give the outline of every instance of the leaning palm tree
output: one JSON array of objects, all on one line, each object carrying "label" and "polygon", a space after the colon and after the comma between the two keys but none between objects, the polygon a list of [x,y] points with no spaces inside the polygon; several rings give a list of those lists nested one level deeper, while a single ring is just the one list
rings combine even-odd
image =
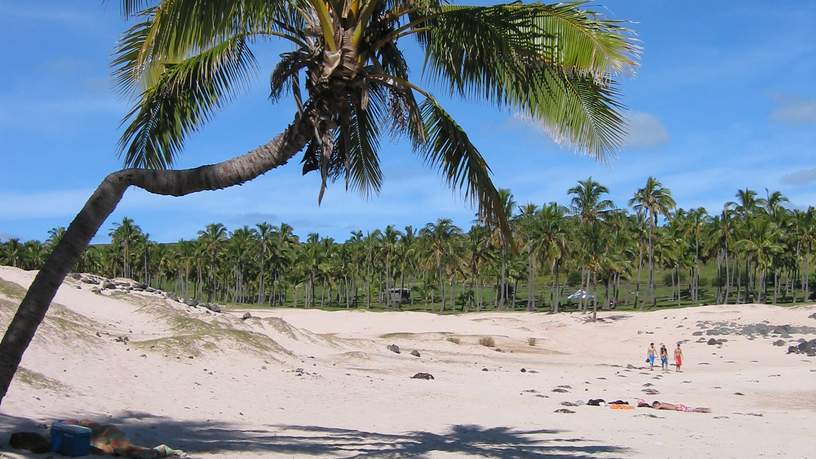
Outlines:
[{"label": "leaning palm tree", "polygon": [[648,247],[649,279],[648,284],[653,308],[656,304],[655,284],[654,275],[654,235],[659,215],[667,217],[669,213],[676,205],[669,189],[663,186],[662,183],[655,178],[650,176],[643,188],[638,189],[629,203],[637,212],[644,212],[649,220]]},{"label": "leaning palm tree", "polygon": [[[65,275],[131,185],[156,194],[178,196],[239,185],[289,161],[301,150],[304,171],[318,171],[323,181],[317,196],[322,197],[329,182],[342,177],[346,186],[367,193],[378,191],[382,182],[378,151],[381,134],[388,131],[408,137],[415,151],[457,188],[478,203],[483,216],[506,226],[486,161],[465,132],[430,91],[414,80],[401,46],[410,38],[418,43],[430,77],[455,95],[487,102],[545,122],[556,139],[600,157],[619,146],[624,126],[614,77],[636,65],[638,50],[631,33],[618,21],[606,19],[575,4],[514,3],[476,7],[454,6],[437,0],[122,0],[124,15],[137,21],[122,37],[113,62],[121,90],[139,99],[126,118],[126,127],[120,143],[127,169],[108,175],[70,225],[63,240],[43,267],[0,344],[0,397],[4,396],[16,368]],[[291,93],[297,106],[292,122],[284,131],[254,150],[221,163],[185,170],[170,170],[187,137],[211,118],[254,73],[255,59],[250,45],[268,39],[284,40],[293,47],[281,57],[271,76],[270,96],[274,100]]]}]

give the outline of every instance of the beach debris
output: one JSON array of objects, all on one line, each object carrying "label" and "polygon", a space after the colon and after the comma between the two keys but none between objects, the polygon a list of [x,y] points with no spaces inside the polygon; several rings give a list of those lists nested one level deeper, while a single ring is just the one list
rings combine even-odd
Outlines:
[{"label": "beach debris", "polygon": [[13,449],[26,450],[36,454],[46,453],[51,451],[51,445],[49,439],[37,432],[15,432],[11,434],[9,444]]},{"label": "beach debris", "polygon": [[561,393],[565,393],[569,392],[568,390],[560,387],[558,387],[554,389],[553,388],[552,392]]},{"label": "beach debris", "polygon": [[484,367],[480,370],[484,372],[490,371],[485,367]]},{"label": "beach debris", "polygon": [[525,373],[528,371],[524,368],[521,368],[520,371],[521,373]]},{"label": "beach debris", "polygon": [[387,350],[388,350],[397,354],[400,354],[401,352],[399,346],[395,344],[391,344],[387,346]]},{"label": "beach debris", "polygon": [[410,378],[413,379],[434,380],[434,376],[429,373],[419,372]]},{"label": "beach debris", "polygon": [[572,407],[580,406],[577,403],[568,401],[563,401],[565,402],[561,402],[562,407],[563,406]]},{"label": "beach debris", "polygon": [[412,350],[410,354],[413,356],[417,357],[421,357],[421,355],[419,351],[417,350]]},{"label": "beach debris", "polygon": [[744,393],[740,392],[735,392],[734,395],[740,396],[744,396]]},{"label": "beach debris", "polygon": [[566,408],[562,408],[554,411],[555,413],[566,414],[573,414],[576,412]]},{"label": "beach debris", "polygon": [[635,415],[637,417],[645,417],[659,419],[664,419],[664,417],[655,415],[650,413],[644,413]]},{"label": "beach debris", "polygon": [[655,395],[659,394],[659,391],[650,388],[646,388],[641,391],[649,395]]}]

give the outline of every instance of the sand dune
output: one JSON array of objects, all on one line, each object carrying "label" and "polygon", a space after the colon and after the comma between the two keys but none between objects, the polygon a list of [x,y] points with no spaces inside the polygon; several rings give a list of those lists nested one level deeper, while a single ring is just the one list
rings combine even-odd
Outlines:
[{"label": "sand dune", "polygon": [[[59,418],[89,417],[116,424],[140,444],[165,443],[204,458],[263,457],[803,457],[813,456],[812,424],[816,421],[816,358],[785,353],[788,345],[816,337],[815,307],[782,308],[762,305],[725,305],[641,313],[605,311],[594,324],[583,314],[480,313],[443,316],[423,313],[268,309],[250,310],[253,317],[242,321],[244,311],[217,314],[142,291],[113,295],[92,292],[90,286],[71,279],[63,285],[0,410],[3,432],[24,427],[37,430]],[[662,400],[712,408],[710,414],[642,410],[622,411],[573,404],[592,398]],[[673,344],[684,341],[687,366],[682,373],[643,369],[644,351],[649,342]],[[34,273],[0,266],[0,322],[4,328]],[[434,381],[410,379],[417,372],[432,373]],[[478,344],[483,337],[492,337],[494,348]],[[28,457],[5,449],[0,457]],[[708,338],[726,339],[721,345],[707,345]],[[385,348],[393,343],[401,348],[399,355]],[[555,413],[562,408],[575,413]]]}]

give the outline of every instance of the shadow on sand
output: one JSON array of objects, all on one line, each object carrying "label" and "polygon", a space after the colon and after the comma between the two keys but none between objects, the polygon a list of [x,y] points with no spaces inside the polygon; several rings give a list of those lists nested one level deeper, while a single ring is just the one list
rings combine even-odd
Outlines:
[{"label": "shadow on sand", "polygon": [[[343,458],[374,457],[419,457],[432,452],[487,457],[514,458],[567,458],[621,457],[631,450],[622,447],[602,445],[586,439],[567,436],[563,430],[521,430],[505,427],[484,427],[476,425],[454,425],[447,431],[439,433],[418,431],[395,434],[316,426],[290,425],[268,425],[255,428],[220,422],[181,421],[137,412],[122,412],[117,416],[95,420],[115,425],[124,431],[133,443],[148,446],[164,443],[184,450],[194,457],[202,453],[262,453],[286,455],[308,455]],[[4,432],[1,449],[7,449],[9,432],[23,430],[46,432],[42,426],[22,418],[0,415],[0,428]]]}]

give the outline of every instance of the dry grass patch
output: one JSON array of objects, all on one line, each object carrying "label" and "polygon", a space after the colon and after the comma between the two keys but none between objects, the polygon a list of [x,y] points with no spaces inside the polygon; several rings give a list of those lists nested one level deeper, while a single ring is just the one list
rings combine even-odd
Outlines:
[{"label": "dry grass patch", "polygon": [[14,376],[15,380],[30,386],[36,389],[45,390],[49,390],[57,392],[67,391],[68,387],[60,382],[35,371],[20,366]]},{"label": "dry grass patch", "polygon": [[447,337],[446,340],[455,344],[459,345],[461,342],[460,338],[456,337]]},{"label": "dry grass patch", "polygon": [[478,342],[479,344],[483,346],[492,348],[495,347],[495,341],[492,337],[488,336],[484,336],[486,337],[481,337]]},{"label": "dry grass patch", "polygon": [[0,279],[0,293],[12,299],[18,300],[17,299],[21,300],[25,294],[27,290],[18,284],[13,282],[7,281],[3,279]]}]

